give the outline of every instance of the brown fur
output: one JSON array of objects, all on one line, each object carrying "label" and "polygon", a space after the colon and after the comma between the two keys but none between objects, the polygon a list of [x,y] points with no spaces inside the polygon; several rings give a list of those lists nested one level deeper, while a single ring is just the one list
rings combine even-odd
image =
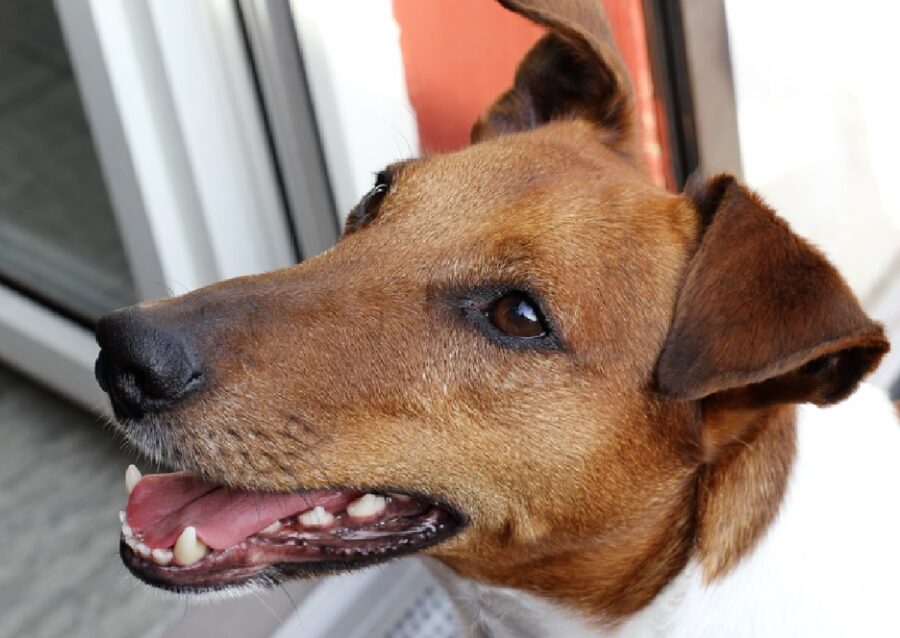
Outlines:
[{"label": "brown fur", "polygon": [[781,405],[773,408],[735,412],[715,406],[705,406],[704,427],[706,432],[728,433],[728,444],[720,440],[714,443],[722,449],[715,462],[706,465],[701,475],[698,505],[697,556],[707,580],[711,581],[724,575],[754,547],[775,517],[786,489],[795,451],[794,411],[790,407]]},{"label": "brown fur", "polygon": [[660,387],[669,395],[694,400],[725,390],[749,386],[760,390],[751,399],[756,402],[812,401],[823,405],[843,399],[856,386],[861,370],[868,370],[882,355],[887,345],[881,328],[867,317],[844,281],[822,255],[797,236],[751,192],[736,183],[732,177],[723,174],[694,194],[703,219],[712,217],[683,288],[676,310],[672,330],[660,359],[657,376]]},{"label": "brown fur", "polygon": [[[596,1],[505,1],[506,6],[555,29],[521,65],[514,87],[484,116],[473,137],[482,141],[460,152],[398,165],[388,195],[332,250],[291,269],[226,282],[142,308],[155,322],[190,327],[203,351],[213,382],[153,422],[170,461],[219,482],[267,490],[292,490],[334,486],[412,490],[446,499],[470,519],[460,535],[428,551],[465,577],[538,593],[606,619],[618,619],[644,606],[694,556],[710,580],[725,574],[751,549],[779,510],[794,451],[793,404],[800,401],[833,402],[850,392],[888,347],[880,328],[866,317],[834,269],[746,190],[724,176],[696,188],[686,197],[671,195],[650,183],[626,151],[634,136],[630,94]],[[459,310],[459,296],[489,284],[536,290],[546,305],[563,347],[549,351],[505,349],[467,321]],[[572,58],[581,65],[570,83],[540,90],[538,82],[569,69]]]}]

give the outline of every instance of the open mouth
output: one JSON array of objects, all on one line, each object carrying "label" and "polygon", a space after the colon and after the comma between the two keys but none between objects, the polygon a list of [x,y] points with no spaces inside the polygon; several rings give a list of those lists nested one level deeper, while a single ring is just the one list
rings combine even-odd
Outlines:
[{"label": "open mouth", "polygon": [[402,493],[338,489],[279,494],[232,489],[208,483],[186,472],[142,476],[133,465],[125,472],[129,496],[126,510],[122,514],[121,558],[130,571],[148,584],[178,592],[192,593],[255,582],[273,583],[289,578],[357,568],[422,550],[452,536],[462,526],[462,518],[452,508],[427,497]]}]

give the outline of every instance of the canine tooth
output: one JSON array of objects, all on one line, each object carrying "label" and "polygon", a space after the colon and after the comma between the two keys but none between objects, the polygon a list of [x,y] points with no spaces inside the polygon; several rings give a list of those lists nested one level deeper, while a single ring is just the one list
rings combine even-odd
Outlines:
[{"label": "canine tooth", "polygon": [[127,494],[130,495],[136,485],[142,477],[141,473],[135,465],[132,464],[127,467],[125,474],[125,482]]},{"label": "canine tooth", "polygon": [[281,529],[282,525],[281,521],[276,520],[276,521],[272,523],[261,531],[264,533],[272,533],[276,532]]},{"label": "canine tooth", "polygon": [[131,527],[126,523],[125,522],[122,526],[121,530],[124,536],[128,537],[132,537],[133,535],[133,531]]},{"label": "canine tooth", "polygon": [[143,543],[137,543],[134,548],[137,553],[143,557],[146,558],[150,557],[152,551],[150,547]]},{"label": "canine tooth", "polygon": [[323,527],[330,526],[334,521],[334,516],[320,505],[301,514],[298,518],[299,522],[306,527]]},{"label": "canine tooth", "polygon": [[164,566],[168,565],[173,559],[174,555],[172,551],[167,549],[153,549],[151,552],[151,557],[155,563]]},{"label": "canine tooth", "polygon": [[192,525],[185,528],[177,540],[174,547],[174,559],[177,564],[183,566],[187,566],[196,563],[208,554],[208,547],[201,540],[197,538],[196,530]]},{"label": "canine tooth", "polygon": [[119,517],[120,523],[125,524],[126,522],[126,516],[124,511],[119,511]]},{"label": "canine tooth", "polygon": [[385,497],[368,493],[350,503],[347,507],[347,511],[351,517],[360,518],[374,516],[384,511],[386,504]]}]

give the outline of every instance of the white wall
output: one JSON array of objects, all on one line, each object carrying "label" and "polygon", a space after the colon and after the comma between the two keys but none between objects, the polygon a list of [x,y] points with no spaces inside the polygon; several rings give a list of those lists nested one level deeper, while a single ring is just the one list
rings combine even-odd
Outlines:
[{"label": "white wall", "polygon": [[864,301],[872,303],[878,295],[885,277],[900,275],[900,161],[900,93],[896,66],[900,59],[900,3],[878,0],[725,0],[735,79],[742,160],[747,183],[758,190],[798,232],[820,246],[838,266]]}]

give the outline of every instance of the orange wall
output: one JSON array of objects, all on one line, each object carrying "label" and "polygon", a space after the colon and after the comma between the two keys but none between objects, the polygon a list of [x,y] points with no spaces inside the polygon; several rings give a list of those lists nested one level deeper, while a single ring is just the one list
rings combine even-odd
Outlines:
[{"label": "orange wall", "polygon": [[[541,28],[487,0],[393,0],[394,15],[401,28],[401,45],[409,96],[416,113],[422,149],[426,151],[449,151],[468,144],[469,130],[476,119],[496,97],[510,86],[517,63],[543,32]],[[633,80],[641,130],[643,155],[650,174],[660,184],[666,184],[668,172],[664,145],[657,116],[641,0],[603,0],[617,41]]]}]

